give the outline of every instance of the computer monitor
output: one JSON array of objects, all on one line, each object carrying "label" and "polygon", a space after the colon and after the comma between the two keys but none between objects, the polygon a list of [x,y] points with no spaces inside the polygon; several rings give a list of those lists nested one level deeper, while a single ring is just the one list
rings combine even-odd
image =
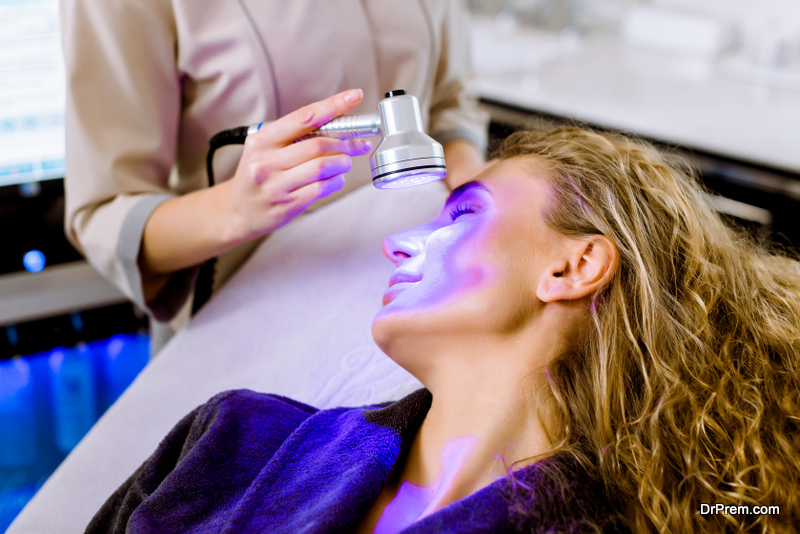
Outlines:
[{"label": "computer monitor", "polygon": [[0,0],[0,278],[27,271],[35,273],[52,266],[79,260],[81,256],[65,239],[63,224],[64,214],[63,179],[65,171],[65,143],[64,120],[66,88],[65,70],[60,37],[58,0]]},{"label": "computer monitor", "polygon": [[60,37],[58,0],[0,0],[0,187],[21,184],[31,184],[45,180],[64,177],[64,137],[65,72]]}]

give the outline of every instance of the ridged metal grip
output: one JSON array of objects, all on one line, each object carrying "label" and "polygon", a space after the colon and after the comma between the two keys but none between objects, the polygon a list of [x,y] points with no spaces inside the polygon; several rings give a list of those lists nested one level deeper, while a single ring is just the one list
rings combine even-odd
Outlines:
[{"label": "ridged metal grip", "polygon": [[[382,131],[379,113],[371,113],[359,115],[345,115],[332,120],[319,128],[293,141],[298,142],[307,139],[322,137],[326,137],[342,139],[346,139],[381,136]],[[247,135],[251,135],[259,130],[263,127],[272,123],[274,121],[267,121],[249,126],[247,130]]]},{"label": "ridged metal grip", "polygon": [[321,127],[298,139],[297,141],[318,137],[329,137],[341,139],[346,139],[381,136],[381,125],[379,113],[371,113],[359,115],[347,115],[336,118]]}]

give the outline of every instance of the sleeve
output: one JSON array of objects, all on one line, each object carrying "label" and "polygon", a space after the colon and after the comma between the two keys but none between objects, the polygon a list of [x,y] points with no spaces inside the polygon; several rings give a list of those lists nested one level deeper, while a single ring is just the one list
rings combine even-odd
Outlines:
[{"label": "sleeve", "polygon": [[220,393],[184,417],[161,442],[155,452],[109,498],[92,519],[86,530],[87,534],[112,533],[123,534],[132,526],[146,532],[186,532],[193,526],[213,522],[214,516],[223,515],[226,504],[239,500],[263,467],[297,427],[317,409],[287,398],[244,390],[235,390]]},{"label": "sleeve", "polygon": [[162,0],[64,0],[61,4],[61,28],[67,78],[66,125],[65,231],[68,239],[102,275],[111,281],[128,297],[162,321],[170,319],[183,306],[191,291],[199,268],[192,268],[174,274],[163,290],[148,303],[144,298],[144,287],[154,282],[142,276],[138,262],[142,235],[148,219],[157,206],[174,195],[167,185],[175,160],[181,109],[181,84],[175,58],[177,45],[174,18],[169,2]]},{"label": "sleeve", "polygon": [[489,115],[477,107],[477,99],[466,90],[463,82],[469,70],[469,25],[466,11],[461,0],[447,0],[447,11],[442,24],[441,51],[434,78],[433,96],[431,101],[430,120],[431,136],[443,145],[455,139],[463,139],[475,145],[481,152],[485,153],[488,141],[488,127]]}]

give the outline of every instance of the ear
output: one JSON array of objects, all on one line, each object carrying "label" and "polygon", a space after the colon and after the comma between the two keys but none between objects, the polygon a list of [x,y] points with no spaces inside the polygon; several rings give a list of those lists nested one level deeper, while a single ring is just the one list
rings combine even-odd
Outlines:
[{"label": "ear", "polygon": [[565,238],[562,251],[558,260],[547,265],[542,273],[536,293],[538,298],[544,302],[552,302],[562,300],[576,300],[587,296],[605,285],[615,273],[618,260],[618,253],[613,243],[605,236],[597,235],[587,239],[576,240]]}]

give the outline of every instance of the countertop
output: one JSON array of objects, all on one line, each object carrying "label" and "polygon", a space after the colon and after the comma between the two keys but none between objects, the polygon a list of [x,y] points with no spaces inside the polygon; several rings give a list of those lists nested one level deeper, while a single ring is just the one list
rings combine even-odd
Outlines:
[{"label": "countertop", "polygon": [[734,60],[712,61],[673,57],[665,53],[630,47],[609,35],[564,40],[555,35],[530,33],[515,43],[507,37],[500,43],[476,38],[473,30],[473,67],[477,73],[469,83],[471,90],[481,98],[521,108],[631,132],[653,139],[800,175],[800,87],[771,87],[729,75]]}]

